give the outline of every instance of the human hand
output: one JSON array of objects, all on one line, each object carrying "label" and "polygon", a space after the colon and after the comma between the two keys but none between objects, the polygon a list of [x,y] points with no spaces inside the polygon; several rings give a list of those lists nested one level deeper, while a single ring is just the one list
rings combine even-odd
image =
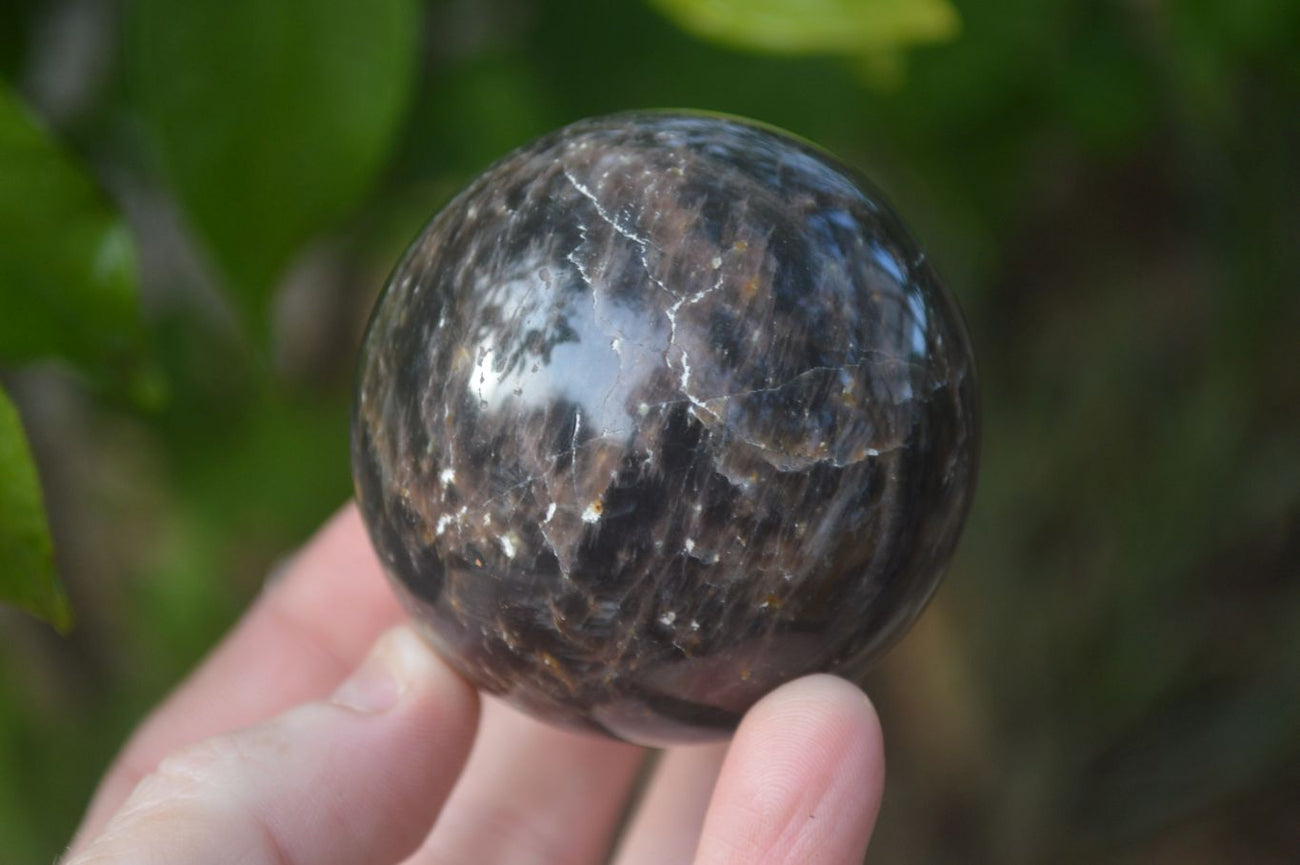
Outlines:
[{"label": "human hand", "polygon": [[[368,544],[354,507],[333,519],[272,584],[212,655],[136,732],[101,783],[64,865],[244,864],[257,865],[408,862],[412,865],[475,863],[593,863],[605,860],[646,753],[638,747],[558,730],[527,718],[495,700],[484,702],[409,630]],[[619,865],[650,863],[860,863],[879,807],[884,768],[879,726],[873,707],[856,687],[830,676],[813,676],[783,686],[750,709],[730,744],[683,747],[664,752],[612,860]]]}]

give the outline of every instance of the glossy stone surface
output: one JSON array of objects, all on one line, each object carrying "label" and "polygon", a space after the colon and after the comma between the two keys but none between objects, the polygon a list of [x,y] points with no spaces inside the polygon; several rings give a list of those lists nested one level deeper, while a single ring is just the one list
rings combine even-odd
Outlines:
[{"label": "glossy stone surface", "polygon": [[897,218],[875,192],[818,149],[765,127],[710,115],[642,113],[585,121],[538,140],[496,163],[436,217],[398,265],[373,315],[364,347],[353,427],[353,458],[358,498],[375,545],[409,611],[442,654],[479,686],[543,718],[640,742],[663,743],[726,735],[752,703],[780,683],[816,670],[856,678],[901,635],[934,590],[958,537],[975,476],[977,435],[975,370],[956,305]]}]

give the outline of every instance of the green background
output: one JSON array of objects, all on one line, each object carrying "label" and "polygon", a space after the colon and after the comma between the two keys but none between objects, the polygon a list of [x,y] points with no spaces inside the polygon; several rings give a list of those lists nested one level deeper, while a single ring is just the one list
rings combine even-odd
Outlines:
[{"label": "green background", "polygon": [[[97,777],[130,729],[247,605],[267,571],[349,495],[346,416],[355,348],[368,308],[393,261],[424,221],[479,169],[529,138],[580,117],[637,107],[695,107],[752,116],[819,142],[875,180],[904,214],[966,309],[980,365],[985,423],[981,481],[963,543],[935,603],[869,683],[885,724],[890,775],[871,862],[1300,862],[1300,338],[1300,5],[1288,0],[967,0],[884,0],[704,2],[165,0],[19,2],[0,11],[0,75],[9,94],[0,122],[0,379],[17,408],[39,471],[57,566],[79,623],[67,638],[13,608],[0,609],[0,863],[50,863],[69,837]],[[42,551],[1,545],[0,580]]]}]

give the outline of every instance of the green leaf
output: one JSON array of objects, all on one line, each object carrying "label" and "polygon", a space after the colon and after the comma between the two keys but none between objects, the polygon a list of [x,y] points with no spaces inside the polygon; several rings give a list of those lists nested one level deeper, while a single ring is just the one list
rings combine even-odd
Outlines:
[{"label": "green leaf", "polygon": [[16,410],[4,392],[0,389],[0,602],[11,603],[48,621],[63,633],[72,625],[71,610],[55,574],[52,547],[38,478]]},{"label": "green leaf", "polygon": [[776,53],[801,54],[823,53],[856,55],[914,43],[942,41],[955,37],[960,28],[960,17],[948,0],[652,0],[653,4],[680,27],[696,36],[736,47]]},{"label": "green leaf", "polygon": [[905,74],[906,57],[903,51],[894,46],[869,50],[853,60],[850,65],[863,83],[878,90],[896,90],[902,85]]},{"label": "green leaf", "polygon": [[388,152],[407,103],[415,69],[419,9],[415,0],[252,0],[138,0],[128,6],[130,81],[140,109],[153,134],[163,163],[189,217],[228,279],[244,312],[258,328],[267,322],[269,294],[290,257],[307,239],[338,222],[367,190]]},{"label": "green leaf", "polygon": [[0,82],[0,228],[0,366],[56,355],[88,363],[122,355],[137,343],[139,328],[134,247],[128,228],[92,182],[22,106],[13,92]]}]

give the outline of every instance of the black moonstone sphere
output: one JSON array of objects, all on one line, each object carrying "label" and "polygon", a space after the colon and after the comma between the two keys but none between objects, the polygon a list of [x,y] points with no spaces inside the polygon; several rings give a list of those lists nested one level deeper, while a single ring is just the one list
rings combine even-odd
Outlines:
[{"label": "black moonstone sphere", "polygon": [[441,655],[478,686],[546,720],[657,745],[726,735],[753,703],[782,682],[824,670],[855,680],[907,629],[937,585],[968,510],[977,460],[976,388],[971,350],[958,309],[925,257],[880,195],[827,154],[802,141],[749,121],[692,113],[631,113],[577,123],[525,146],[493,165],[434,218],[397,266],[373,314],[363,348],[353,423],[353,465],[359,503],[376,549],[408,610]]}]

